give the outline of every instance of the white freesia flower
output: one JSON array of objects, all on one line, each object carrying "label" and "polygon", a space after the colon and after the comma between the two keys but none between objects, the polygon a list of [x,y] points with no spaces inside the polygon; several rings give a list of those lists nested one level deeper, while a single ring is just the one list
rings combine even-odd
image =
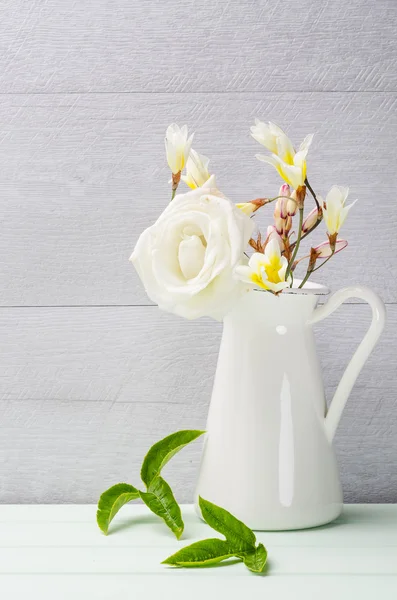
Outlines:
[{"label": "white freesia flower", "polygon": [[271,151],[271,156],[257,154],[255,158],[274,166],[284,181],[295,189],[304,185],[306,177],[306,157],[314,135],[309,135],[304,139],[299,148],[298,152],[295,151],[291,141],[281,128],[270,122],[267,124],[256,119],[255,125],[251,127],[251,134],[254,139]]},{"label": "white freesia flower", "polygon": [[277,140],[280,138],[285,138],[285,141],[290,144],[292,149],[292,145],[288,138],[281,128],[271,122],[265,123],[256,118],[255,121],[255,125],[250,128],[252,137],[257,141],[264,146],[274,154],[278,154],[278,145]]},{"label": "white freesia flower", "polygon": [[233,275],[235,267],[242,262],[245,248],[252,234],[253,226],[252,220],[235,206],[231,201],[219,194],[213,175],[202,187],[177,196],[167,207],[154,225],[145,230],[141,235],[130,259],[133,263],[144,285],[149,298],[158,304],[160,308],[190,319],[197,318],[205,315],[220,319],[224,316],[240,293],[248,288],[236,280]]},{"label": "white freesia flower", "polygon": [[319,199],[323,204],[323,216],[327,229],[329,235],[337,234],[340,230],[346,218],[349,211],[357,201],[356,199],[352,204],[345,206],[345,204],[349,191],[347,187],[333,186],[326,196],[326,200],[324,202],[321,197]]},{"label": "white freesia flower", "polygon": [[279,243],[273,238],[267,243],[264,254],[260,253],[254,253],[249,260],[248,265],[243,265],[237,266],[235,272],[237,277],[243,281],[276,293],[289,286],[290,282],[285,279],[288,262],[286,258],[282,256]]},{"label": "white freesia flower", "polygon": [[166,130],[165,144],[167,160],[169,166],[173,174],[175,175],[181,172],[185,166],[189,155],[194,134],[192,134],[188,139],[188,129],[186,125],[181,128],[176,124],[171,124]]},{"label": "white freesia flower", "polygon": [[182,176],[182,180],[192,189],[195,189],[204,185],[205,182],[210,178],[210,174],[208,170],[209,160],[206,156],[200,154],[191,148],[186,165],[186,175]]}]

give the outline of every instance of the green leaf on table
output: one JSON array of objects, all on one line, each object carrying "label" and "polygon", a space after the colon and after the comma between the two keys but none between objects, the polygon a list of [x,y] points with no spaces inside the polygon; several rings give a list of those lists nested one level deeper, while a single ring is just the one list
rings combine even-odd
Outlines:
[{"label": "green leaf on table", "polygon": [[151,511],[163,519],[167,525],[174,533],[178,540],[181,537],[184,527],[180,508],[168,483],[162,477],[158,476],[149,483],[147,492],[139,492],[141,498]]},{"label": "green leaf on table", "polygon": [[183,531],[184,526],[180,509],[173,495],[171,488],[160,476],[161,470],[175,454],[185,446],[203,434],[205,431],[193,430],[182,430],[168,436],[151,447],[143,462],[141,472],[142,480],[146,484],[147,492],[141,492],[131,485],[124,483],[116,484],[101,495],[98,505],[97,518],[98,525],[103,532],[107,534],[110,523],[122,506],[130,501],[140,497],[153,512],[162,518],[179,539]]},{"label": "green leaf on table", "polygon": [[225,535],[226,540],[212,538],[199,541],[183,548],[173,555],[169,557],[162,563],[179,567],[203,567],[218,563],[232,557],[242,560],[249,570],[260,574],[265,566],[267,558],[266,548],[260,543],[256,546],[256,538],[252,530],[226,510],[214,504],[199,497],[199,504],[203,518],[213,529]]},{"label": "green leaf on table", "polygon": [[141,479],[148,487],[153,479],[160,475],[162,469],[176,453],[188,444],[196,439],[204,433],[204,431],[194,430],[181,430],[166,437],[153,445],[148,452],[143,462],[141,470]]},{"label": "green leaf on table", "polygon": [[207,566],[218,563],[222,561],[235,556],[235,553],[228,542],[216,538],[211,539],[206,539],[192,544],[183,548],[171,556],[164,560],[162,564],[166,564],[174,566],[185,567],[194,567]]},{"label": "green leaf on table", "polygon": [[208,525],[225,536],[227,541],[233,546],[234,551],[251,552],[255,551],[256,538],[252,530],[226,510],[200,497],[199,498],[199,504],[202,516]]},{"label": "green leaf on table", "polygon": [[256,573],[260,573],[263,571],[267,561],[267,551],[263,544],[259,543],[254,552],[245,554],[241,556],[245,565],[246,565],[248,569]]},{"label": "green leaf on table", "polygon": [[101,495],[98,503],[97,518],[98,527],[107,535],[110,523],[122,506],[135,499],[139,498],[139,491],[131,485],[124,483],[119,483],[110,488]]}]

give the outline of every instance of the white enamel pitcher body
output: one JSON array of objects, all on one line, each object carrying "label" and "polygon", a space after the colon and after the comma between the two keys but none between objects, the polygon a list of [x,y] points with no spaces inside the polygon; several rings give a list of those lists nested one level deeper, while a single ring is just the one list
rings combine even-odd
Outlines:
[{"label": "white enamel pitcher body", "polygon": [[[376,343],[384,325],[385,311],[382,301],[370,289],[359,287],[346,288],[332,295],[326,304],[316,308],[319,294],[328,293],[325,287],[306,284],[304,290],[292,290],[277,297],[267,292],[255,291],[245,294],[225,320],[209,414],[202,460],[196,492],[196,508],[198,495],[225,508],[255,530],[280,530],[306,528],[323,524],[335,519],[341,513],[343,498],[332,440],[345,404],[359,372]],[[350,297],[364,299],[372,307],[372,323],[344,373],[328,411],[312,328],[313,324],[323,319]],[[334,352],[335,338],[345,334],[342,330],[329,339],[329,352]]]}]

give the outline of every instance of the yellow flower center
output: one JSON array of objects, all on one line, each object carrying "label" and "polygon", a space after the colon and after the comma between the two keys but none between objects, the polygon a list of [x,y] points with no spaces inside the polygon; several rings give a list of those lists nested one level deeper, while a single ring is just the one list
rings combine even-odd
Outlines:
[{"label": "yellow flower center", "polygon": [[279,283],[282,281],[279,275],[279,271],[281,270],[282,266],[281,260],[279,256],[273,255],[270,260],[270,264],[264,264],[263,267],[266,274],[267,280],[272,283]]},{"label": "yellow flower center", "polygon": [[268,283],[276,284],[283,281],[280,277],[279,272],[282,268],[281,256],[276,255],[272,255],[269,259],[269,264],[264,261],[259,264],[257,273],[253,272],[251,275],[251,279],[253,283],[264,289],[269,289]]},{"label": "yellow flower center", "polygon": [[283,161],[289,165],[294,165],[294,156],[290,151],[286,151],[282,157],[281,157]]}]

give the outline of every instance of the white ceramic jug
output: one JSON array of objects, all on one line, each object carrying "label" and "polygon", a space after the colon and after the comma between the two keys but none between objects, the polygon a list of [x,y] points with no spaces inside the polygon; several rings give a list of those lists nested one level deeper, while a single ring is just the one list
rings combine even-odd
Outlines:
[{"label": "white ceramic jug", "polygon": [[[267,292],[255,291],[245,294],[225,320],[209,414],[202,460],[196,492],[196,510],[198,495],[225,508],[255,530],[281,530],[305,528],[326,523],[336,518],[342,510],[342,493],[332,441],[342,412],[356,378],[377,341],[385,323],[385,308],[379,297],[368,288],[350,287],[334,293],[326,304],[316,308],[319,295],[328,293],[327,288],[307,283],[303,290],[288,290],[277,297]],[[321,372],[311,325],[328,316],[350,297],[364,299],[372,307],[372,324],[346,369],[327,412]],[[329,338],[329,352],[334,352],[335,340]],[[335,337],[344,334],[335,331]]]}]

